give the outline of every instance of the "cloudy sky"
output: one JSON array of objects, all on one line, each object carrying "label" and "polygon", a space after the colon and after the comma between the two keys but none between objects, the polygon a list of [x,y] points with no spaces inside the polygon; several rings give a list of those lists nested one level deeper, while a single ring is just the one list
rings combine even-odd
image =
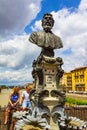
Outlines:
[{"label": "cloudy sky", "polygon": [[32,64],[33,60],[37,58],[40,53],[41,49],[37,46],[33,44],[28,41],[29,36],[33,31],[42,30],[41,24],[41,20],[43,16],[44,13],[51,13],[56,21],[52,30],[56,35],[60,36],[63,42],[63,47],[64,48],[55,50],[55,57],[60,57],[64,60],[64,65],[62,67],[65,71],[69,72],[69,71],[78,67],[85,66],[87,66],[87,0],[0,0],[0,84],[13,85],[22,85],[26,83],[27,82],[32,82],[33,80],[31,73],[32,71]]}]

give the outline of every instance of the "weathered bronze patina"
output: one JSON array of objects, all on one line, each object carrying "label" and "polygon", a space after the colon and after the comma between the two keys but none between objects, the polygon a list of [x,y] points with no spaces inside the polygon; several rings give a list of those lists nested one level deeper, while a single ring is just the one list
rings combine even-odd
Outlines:
[{"label": "weathered bronze patina", "polygon": [[59,36],[55,35],[51,30],[54,24],[54,20],[52,15],[50,14],[46,14],[43,16],[42,23],[43,30],[38,32],[33,32],[30,36],[29,41],[37,45],[37,46],[42,47],[42,52],[41,53],[47,56],[54,56],[54,51],[52,50],[57,49],[58,49],[63,47],[62,42]]},{"label": "weathered bronze patina", "polygon": [[65,99],[65,93],[60,89],[59,84],[60,79],[63,75],[63,70],[61,67],[63,63],[63,62],[62,58],[59,57],[55,58],[54,55],[54,49],[58,49],[63,47],[63,45],[60,37],[54,34],[51,30],[54,24],[54,20],[52,14],[48,14],[48,13],[43,16],[42,23],[43,30],[38,32],[34,32],[30,35],[29,40],[31,42],[42,48],[41,52],[37,60],[34,60],[33,65],[32,64],[33,68],[32,75],[35,80],[35,88],[32,93],[31,95],[31,99],[33,95],[34,96],[33,101],[34,99],[35,105],[39,110],[42,116],[46,118],[51,127],[51,130],[57,129],[57,130],[59,129],[58,122],[58,116],[56,115],[64,114],[63,105],[64,107]]}]

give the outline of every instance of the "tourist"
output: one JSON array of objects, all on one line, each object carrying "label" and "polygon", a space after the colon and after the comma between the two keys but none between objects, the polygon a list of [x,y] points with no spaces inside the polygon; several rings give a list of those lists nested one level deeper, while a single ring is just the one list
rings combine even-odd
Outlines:
[{"label": "tourist", "polygon": [[9,101],[6,109],[5,116],[5,120],[4,124],[6,125],[8,121],[9,116],[9,112],[13,109],[18,110],[16,109],[20,107],[20,102],[19,104],[20,100],[19,87],[18,88],[17,86],[13,88],[11,94],[9,96]]},{"label": "tourist", "polygon": [[29,95],[30,97],[30,92],[31,88],[30,84],[26,84],[25,87],[25,91],[22,92],[22,102],[21,100],[22,108],[23,112],[24,111],[30,108],[31,106],[30,99]]}]

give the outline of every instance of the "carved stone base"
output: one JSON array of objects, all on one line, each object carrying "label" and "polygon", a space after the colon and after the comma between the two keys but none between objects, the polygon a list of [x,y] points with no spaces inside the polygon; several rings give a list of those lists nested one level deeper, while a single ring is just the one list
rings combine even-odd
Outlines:
[{"label": "carved stone base", "polygon": [[[62,70],[61,66],[63,63],[62,59],[58,57],[58,58],[43,56],[45,55],[41,56],[41,54],[35,62],[34,60],[33,66],[33,70],[32,74],[35,80],[35,90],[33,96],[30,97],[33,97],[34,95],[33,101],[35,102],[35,106],[39,108],[40,112],[42,113],[42,117],[45,117],[50,125],[50,130],[59,130],[57,115],[59,114],[58,111],[59,111],[58,108],[63,107],[65,102],[65,93],[62,93],[59,87],[59,83],[60,79],[61,78],[63,74],[63,70]],[[60,112],[61,114],[61,111]]]}]

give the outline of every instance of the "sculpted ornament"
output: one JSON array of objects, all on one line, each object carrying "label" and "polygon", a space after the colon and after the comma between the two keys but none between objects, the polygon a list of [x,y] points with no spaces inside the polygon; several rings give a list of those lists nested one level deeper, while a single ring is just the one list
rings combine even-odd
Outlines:
[{"label": "sculpted ornament", "polygon": [[42,48],[41,54],[47,56],[52,56],[50,57],[54,56],[54,51],[52,50],[57,49],[58,49],[63,47],[62,42],[60,38],[61,37],[59,37],[52,32],[51,30],[54,24],[54,20],[52,15],[47,13],[48,14],[44,14],[42,21],[42,24],[43,30],[38,32],[33,32],[30,36],[29,41],[33,43]]}]

